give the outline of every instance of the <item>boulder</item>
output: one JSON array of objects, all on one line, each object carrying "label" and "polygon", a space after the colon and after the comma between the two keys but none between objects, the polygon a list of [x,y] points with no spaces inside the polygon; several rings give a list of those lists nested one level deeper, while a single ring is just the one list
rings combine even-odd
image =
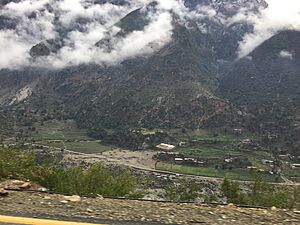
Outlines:
[{"label": "boulder", "polygon": [[81,199],[81,197],[77,195],[72,195],[74,196],[64,196],[64,199],[71,202],[79,202]]},{"label": "boulder", "polygon": [[26,190],[31,189],[32,185],[30,182],[25,182],[19,186],[19,189]]},{"label": "boulder", "polygon": [[0,197],[4,197],[8,196],[8,193],[5,189],[1,188],[0,189]]}]

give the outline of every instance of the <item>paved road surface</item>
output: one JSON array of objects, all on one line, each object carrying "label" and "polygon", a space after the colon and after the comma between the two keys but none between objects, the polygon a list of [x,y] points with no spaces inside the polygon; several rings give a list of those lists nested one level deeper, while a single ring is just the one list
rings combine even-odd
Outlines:
[{"label": "paved road surface", "polygon": [[56,220],[44,219],[30,218],[14,216],[8,216],[0,215],[0,225],[163,225],[161,224],[145,223],[137,222],[133,222],[107,221],[102,223],[101,221],[95,223],[79,222],[70,221]]}]

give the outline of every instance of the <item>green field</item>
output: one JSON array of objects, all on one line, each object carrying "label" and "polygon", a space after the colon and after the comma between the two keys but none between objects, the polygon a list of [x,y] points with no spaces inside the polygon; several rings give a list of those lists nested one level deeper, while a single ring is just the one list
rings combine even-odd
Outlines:
[{"label": "green field", "polygon": [[67,120],[65,121],[50,121],[46,122],[42,125],[38,124],[37,126],[36,124],[36,131],[32,133],[33,138],[38,141],[47,140],[93,140],[87,136],[87,132],[83,129],[79,129],[76,124],[73,120]]},{"label": "green field", "polygon": [[[231,179],[235,180],[250,181],[254,179],[252,175],[251,176],[251,172],[244,169],[220,170],[219,170],[213,167],[196,167],[173,164],[159,162],[159,163],[156,164],[156,169],[161,170],[173,172],[177,173],[194,175],[212,177],[223,178],[227,176]],[[275,182],[275,177],[270,175],[264,175],[265,180],[269,182]]]},{"label": "green field", "polygon": [[100,153],[106,151],[112,150],[114,148],[111,146],[109,146],[101,144],[101,142],[93,140],[94,141],[89,141],[73,142],[75,141],[66,142],[62,140],[63,141],[57,142],[49,142],[47,141],[37,142],[37,144],[42,144],[40,145],[48,146],[53,148],[57,148],[64,149],[76,152],[91,154],[94,153]]},{"label": "green field", "polygon": [[300,182],[300,168],[291,168],[291,166],[292,162],[288,162],[288,163],[284,161],[282,161],[282,167],[281,167],[285,175],[289,177],[289,179],[295,182]]},{"label": "green field", "polygon": [[97,140],[95,140],[87,136],[86,130],[78,128],[73,120],[59,121],[50,121],[46,122],[42,125],[36,125],[36,132],[33,132],[32,135],[37,144],[39,144],[55,148],[65,149],[77,152],[86,153],[98,153],[110,150],[113,148],[102,144]]},{"label": "green field", "polygon": [[184,147],[180,147],[176,149],[176,151],[192,155],[201,157],[210,158],[221,157],[229,154],[233,155],[238,153],[235,152],[227,148],[221,149],[223,148],[219,148],[216,146],[210,146],[204,145],[202,146]]},{"label": "green field", "polygon": [[207,145],[202,145],[187,147],[180,147],[176,149],[176,151],[199,157],[208,158],[218,158],[222,159],[227,156],[235,156],[242,155],[249,158],[251,161],[253,160],[272,159],[272,154],[266,151],[242,151],[236,150],[231,146],[223,146],[223,147],[215,145]]},{"label": "green field", "polygon": [[[272,160],[273,158],[271,153],[264,149],[254,151],[239,149],[235,146],[242,140],[248,138],[256,141],[257,137],[244,135],[242,136],[226,135],[222,134],[214,135],[211,133],[206,133],[200,130],[198,133],[189,133],[190,139],[195,140],[195,145],[191,146],[176,148],[176,152],[183,153],[189,156],[200,158],[208,163],[205,167],[184,166],[182,165],[159,162],[157,165],[157,169],[186,174],[224,178],[226,175],[232,179],[241,180],[253,180],[251,172],[246,169],[239,168],[227,169],[225,170],[219,169],[224,162],[225,158],[237,156],[241,156],[248,159],[256,168],[268,171],[268,167],[260,162],[264,159]],[[264,175],[267,181],[275,181],[275,176],[268,175]]]},{"label": "green field", "polygon": [[239,141],[240,140],[244,138],[240,137],[239,137],[231,135],[216,135],[218,136],[210,135],[200,135],[192,137],[196,140],[201,141],[206,141],[223,142],[227,142],[227,143]]},{"label": "green field", "polygon": [[89,153],[98,153],[111,150],[112,148],[111,146],[107,146],[102,144],[98,141],[90,141],[86,142],[67,142],[66,145],[67,150],[71,150],[76,152]]}]

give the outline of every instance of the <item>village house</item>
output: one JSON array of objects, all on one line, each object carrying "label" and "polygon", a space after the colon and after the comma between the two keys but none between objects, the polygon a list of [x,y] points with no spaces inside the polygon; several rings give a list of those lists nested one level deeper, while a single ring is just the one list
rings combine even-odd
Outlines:
[{"label": "village house", "polygon": [[291,155],[289,154],[282,154],[278,156],[280,159],[287,160],[291,159]]},{"label": "village house", "polygon": [[163,143],[160,144],[155,147],[160,150],[170,151],[176,148],[174,145],[167,144]]},{"label": "village house", "polygon": [[270,134],[269,132],[268,136],[268,140],[271,140],[269,141],[273,140],[278,139],[278,135],[276,134]]},{"label": "village house", "polygon": [[253,144],[253,141],[250,139],[245,139],[241,141],[241,144],[249,145]]},{"label": "village house", "polygon": [[224,161],[227,163],[229,163],[233,162],[233,158],[226,158]]},{"label": "village house", "polygon": [[179,143],[178,146],[180,147],[184,147],[188,146],[188,143],[187,142],[183,142],[183,141]]},{"label": "village house", "polygon": [[242,129],[234,129],[233,131],[234,135],[238,136],[242,135]]},{"label": "village house", "polygon": [[300,168],[300,164],[292,164],[291,167],[295,169],[296,168]]},{"label": "village house", "polygon": [[181,163],[185,160],[182,158],[176,158],[174,159],[175,163]]},{"label": "village house", "polygon": [[263,159],[261,162],[265,165],[268,164],[273,164],[274,162],[275,161]]},{"label": "village house", "polygon": [[257,170],[258,168],[254,166],[248,166],[247,169],[250,170]]},{"label": "village house", "polygon": [[190,157],[185,157],[185,155],[181,153],[177,153],[173,152],[174,153],[166,152],[162,152],[164,153],[159,153],[154,156],[153,159],[155,160],[162,161],[166,162],[179,164],[189,166],[203,166],[205,163],[205,161],[198,158]]}]

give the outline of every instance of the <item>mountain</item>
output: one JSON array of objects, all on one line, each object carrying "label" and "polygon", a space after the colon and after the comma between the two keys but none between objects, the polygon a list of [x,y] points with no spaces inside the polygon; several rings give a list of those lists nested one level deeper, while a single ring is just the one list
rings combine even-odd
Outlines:
[{"label": "mountain", "polygon": [[227,99],[235,105],[250,113],[252,118],[249,125],[252,130],[284,136],[291,136],[288,138],[296,138],[300,128],[300,97],[300,39],[300,32],[296,31],[282,31],[263,43],[247,56],[234,64],[229,72],[220,82],[219,90],[220,96]]},{"label": "mountain", "polygon": [[[168,44],[149,58],[135,59],[126,61],[120,65],[105,68],[94,65],[66,68],[60,71],[49,72],[38,79],[38,83],[34,85],[33,95],[25,101],[25,105],[28,105],[28,111],[35,107],[39,110],[47,110],[47,116],[55,112],[62,112],[74,118],[83,126],[89,128],[97,124],[107,127],[118,127],[122,126],[161,127],[184,126],[194,128],[209,126],[210,122],[216,118],[228,117],[234,121],[237,116],[237,112],[231,104],[217,97],[213,93],[218,84],[217,67],[214,54],[209,47],[205,46],[197,36],[200,31],[196,27],[190,30],[178,25],[175,30],[172,42]],[[218,119],[220,123],[223,121]]]},{"label": "mountain", "polygon": [[[100,128],[118,129],[126,127],[135,128],[204,128],[231,129],[241,127],[255,133],[275,135],[282,134],[289,130],[289,140],[293,139],[299,124],[299,46],[299,31],[282,31],[266,41],[244,58],[238,60],[239,45],[247,33],[253,32],[253,24],[243,21],[227,24],[226,20],[238,14],[242,9],[252,13],[257,13],[268,6],[265,1],[257,0],[248,1],[244,0],[229,1],[225,0],[185,0],[185,5],[190,12],[183,17],[171,9],[162,12],[170,14],[172,31],[168,41],[161,43],[150,42],[145,48],[151,50],[151,54],[143,54],[136,56],[130,56],[117,63],[98,63],[94,61],[88,63],[68,64],[60,69],[35,65],[43,59],[48,60],[65,50],[73,35],[85,31],[93,19],[78,16],[67,29],[59,20],[54,20],[53,25],[59,35],[55,38],[50,38],[31,44],[27,50],[30,64],[17,69],[1,69],[0,74],[0,104],[3,112],[13,111],[12,115],[2,116],[1,121],[9,127],[13,121],[19,126],[29,126],[38,121],[44,121],[52,119],[74,119],[80,127],[91,129]],[[115,7],[124,7],[129,10],[113,24],[106,25],[107,31],[100,37],[95,39],[90,51],[101,51],[99,58],[113,55],[117,45],[133,34],[143,34],[162,11],[161,6],[154,2],[144,5],[131,6],[129,1],[98,1],[93,1],[92,5],[103,5]],[[2,30],[15,29],[19,19],[1,14],[0,26]],[[200,10],[212,9],[214,15],[208,15]],[[100,17],[99,21],[104,24],[105,18]],[[8,2],[1,1],[2,6]],[[29,14],[30,21],[33,15]]]}]

